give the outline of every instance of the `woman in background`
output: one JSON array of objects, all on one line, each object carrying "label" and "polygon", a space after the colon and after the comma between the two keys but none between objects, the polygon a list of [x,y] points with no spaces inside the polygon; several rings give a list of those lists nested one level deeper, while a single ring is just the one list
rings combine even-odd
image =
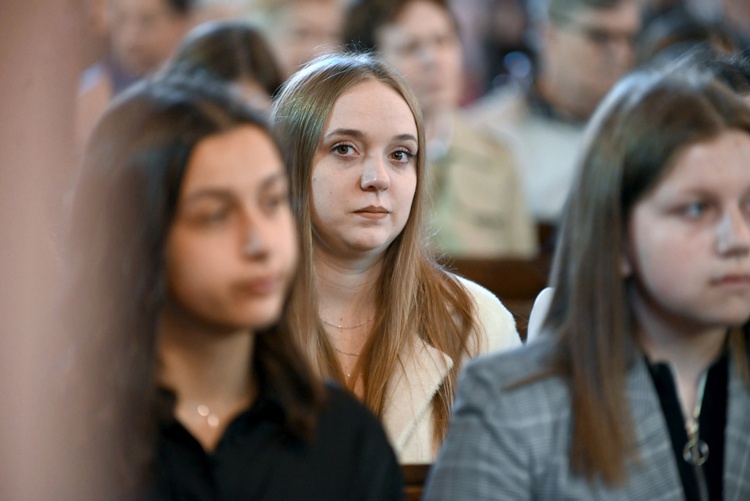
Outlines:
[{"label": "woman in background", "polygon": [[632,75],[617,85],[593,119],[578,181],[567,206],[553,272],[551,305],[538,340],[517,353],[486,358],[466,368],[446,442],[427,483],[425,499],[656,499],[671,500],[744,499],[750,497],[750,350],[750,169],[750,107],[708,75],[641,73]]},{"label": "woman in background", "polygon": [[270,109],[272,97],[281,85],[283,81],[282,73],[270,47],[260,31],[248,23],[235,20],[222,20],[204,23],[191,30],[179,46],[170,62],[163,71],[168,72],[183,71],[181,72],[207,71],[230,84],[251,106],[264,111]]},{"label": "woman in background", "polygon": [[400,473],[394,455],[376,419],[350,396],[316,378],[288,329],[281,324],[298,260],[297,234],[289,202],[287,172],[278,147],[261,118],[243,104],[229,100],[226,89],[208,80],[167,77],[141,84],[118,100],[99,124],[88,149],[74,199],[72,244],[68,254],[72,276],[69,312],[72,330],[85,334],[85,343],[76,355],[81,383],[91,391],[90,407],[82,410],[82,436],[98,459],[89,466],[101,469],[101,485],[91,485],[92,499],[131,498],[144,491],[147,499],[280,499],[362,500],[401,499]]},{"label": "woman in background", "polygon": [[334,55],[321,57],[295,74],[283,87],[272,109],[272,123],[285,142],[290,165],[293,208],[302,232],[301,278],[291,300],[290,320],[318,374],[337,379],[362,399],[382,420],[402,463],[431,462],[445,434],[458,372],[466,359],[485,352],[521,345],[512,316],[491,293],[476,284],[447,272],[435,262],[422,228],[425,169],[425,139],[418,105],[408,86],[377,59],[367,55]]}]

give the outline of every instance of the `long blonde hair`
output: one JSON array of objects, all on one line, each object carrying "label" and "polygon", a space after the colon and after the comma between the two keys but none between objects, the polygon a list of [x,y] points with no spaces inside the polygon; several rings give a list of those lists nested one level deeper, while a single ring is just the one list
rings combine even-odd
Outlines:
[{"label": "long blonde hair", "polygon": [[346,385],[346,379],[318,313],[317,285],[313,259],[313,232],[310,209],[310,183],[314,155],[318,148],[326,122],[336,100],[346,90],[367,79],[383,82],[401,95],[412,111],[418,127],[417,186],[409,217],[404,229],[385,252],[381,274],[376,290],[376,313],[372,332],[363,350],[355,371],[363,385],[362,399],[375,414],[382,417],[389,378],[398,364],[402,364],[401,355],[416,336],[450,357],[455,362],[446,380],[433,398],[434,442],[437,447],[445,435],[457,376],[463,357],[473,355],[471,348],[477,346],[474,302],[463,286],[436,263],[429,250],[422,223],[425,171],[425,142],[421,113],[415,97],[407,85],[378,59],[370,55],[337,55],[322,56],[288,79],[272,109],[272,122],[277,132],[286,143],[287,160],[291,168],[292,205],[301,233],[302,259],[298,286],[293,293],[289,318],[311,358],[313,366],[322,376],[334,378]]}]

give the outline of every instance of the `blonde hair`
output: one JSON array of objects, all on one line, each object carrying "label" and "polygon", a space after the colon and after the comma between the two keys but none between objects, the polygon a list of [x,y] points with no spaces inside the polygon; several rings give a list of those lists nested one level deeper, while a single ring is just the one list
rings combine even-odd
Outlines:
[{"label": "blonde hair", "polygon": [[313,61],[287,81],[273,107],[272,121],[277,132],[286,143],[287,160],[291,170],[292,205],[301,233],[302,259],[298,286],[293,293],[289,318],[294,332],[298,333],[314,367],[321,376],[334,378],[346,385],[345,377],[318,313],[317,287],[313,259],[313,230],[310,209],[310,183],[314,155],[318,148],[328,116],[337,98],[348,89],[365,80],[376,80],[394,89],[410,107],[418,127],[417,184],[409,218],[403,231],[386,250],[376,291],[376,313],[371,334],[355,369],[355,381],[360,378],[363,385],[363,401],[377,415],[382,417],[389,380],[397,365],[404,363],[400,358],[415,336],[449,356],[455,363],[446,380],[433,398],[434,444],[438,445],[445,435],[460,361],[477,346],[474,302],[463,286],[436,263],[429,250],[422,222],[425,173],[425,143],[421,112],[415,97],[407,85],[378,59],[369,54],[324,56]]}]

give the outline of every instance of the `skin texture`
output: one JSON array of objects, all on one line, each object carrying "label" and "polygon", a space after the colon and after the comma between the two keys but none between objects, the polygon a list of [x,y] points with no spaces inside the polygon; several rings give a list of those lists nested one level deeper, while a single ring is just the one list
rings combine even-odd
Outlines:
[{"label": "skin texture", "polygon": [[343,258],[367,255],[378,258],[402,231],[408,219],[416,188],[417,125],[409,107],[397,93],[385,84],[371,80],[366,80],[345,91],[336,101],[324,129],[318,150],[314,156],[311,187],[312,193],[312,221],[316,236],[316,250]]},{"label": "skin texture", "polygon": [[636,319],[644,336],[668,344],[672,341],[694,341],[699,336],[723,336],[727,325],[738,325],[750,318],[750,170],[746,167],[750,154],[750,135],[737,131],[728,131],[710,141],[690,145],[678,153],[664,179],[635,206],[629,225],[629,250],[625,270],[635,278],[634,297]]},{"label": "skin texture", "polygon": [[640,15],[637,1],[626,1],[611,9],[587,9],[570,13],[568,23],[549,23],[544,34],[543,68],[541,80],[542,90],[547,98],[563,110],[581,119],[586,119],[615,82],[631,68],[634,62],[634,39],[640,28]]},{"label": "skin texture", "polygon": [[257,330],[276,322],[281,312],[286,292],[294,272],[298,254],[295,229],[288,198],[288,184],[281,158],[270,139],[258,129],[250,126],[240,126],[228,132],[209,137],[198,144],[191,156],[181,191],[176,218],[169,234],[166,249],[167,276],[172,300],[171,313],[189,323],[213,331]]},{"label": "skin texture", "polygon": [[426,114],[443,109],[452,109],[458,105],[461,89],[462,56],[460,43],[455,26],[448,13],[432,3],[423,1],[415,1],[408,4],[399,15],[394,22],[383,26],[378,32],[379,54],[403,75],[414,90]]}]

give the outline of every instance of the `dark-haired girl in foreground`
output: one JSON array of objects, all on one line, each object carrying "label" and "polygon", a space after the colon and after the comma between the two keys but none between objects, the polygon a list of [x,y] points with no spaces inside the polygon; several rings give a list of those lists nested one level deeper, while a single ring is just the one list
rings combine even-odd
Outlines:
[{"label": "dark-haired girl in foreground", "polygon": [[227,100],[224,91],[207,82],[168,77],[138,86],[115,104],[100,123],[90,143],[74,199],[73,238],[69,252],[74,292],[81,302],[70,310],[74,328],[86,333],[87,345],[79,358],[94,363],[87,370],[98,378],[90,382],[89,443],[100,453],[101,485],[88,487],[94,499],[130,498],[145,492],[146,499],[247,499],[366,500],[401,499],[401,479],[395,457],[377,420],[345,392],[317,381],[289,332],[280,326],[298,259],[298,240],[288,195],[288,175],[277,145],[262,120],[244,106]]},{"label": "dark-haired girl in foreground", "polygon": [[750,351],[750,109],[740,98],[703,75],[665,75],[640,73],[621,81],[594,118],[577,185],[569,199],[552,277],[553,297],[539,339],[519,352],[488,357],[467,367],[461,379],[449,433],[426,486],[426,500],[552,499],[663,500],[750,500]]}]

